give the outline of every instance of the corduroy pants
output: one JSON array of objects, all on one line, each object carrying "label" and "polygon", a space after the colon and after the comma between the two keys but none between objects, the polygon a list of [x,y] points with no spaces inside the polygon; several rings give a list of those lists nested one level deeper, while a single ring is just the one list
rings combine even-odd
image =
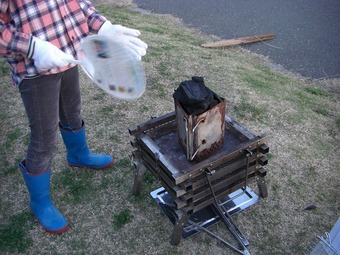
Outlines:
[{"label": "corduroy pants", "polygon": [[81,103],[79,83],[79,76],[78,67],[76,66],[64,72],[50,75],[44,75],[34,78],[24,79],[20,84],[19,89],[28,118],[31,133],[26,158],[26,168],[31,174],[38,175],[50,169],[55,148],[56,149],[59,126],[59,122],[64,126],[72,127],[74,129],[78,129],[82,127],[81,108]]}]

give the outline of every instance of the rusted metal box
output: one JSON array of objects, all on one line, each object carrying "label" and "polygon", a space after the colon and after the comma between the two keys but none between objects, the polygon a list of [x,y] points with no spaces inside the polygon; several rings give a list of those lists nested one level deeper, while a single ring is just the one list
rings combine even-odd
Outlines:
[{"label": "rusted metal box", "polygon": [[224,99],[219,103],[210,109],[199,115],[188,115],[180,104],[180,102],[175,99],[175,107],[177,126],[179,143],[185,152],[187,160],[191,160],[200,161],[208,157],[223,145],[225,125],[225,115],[226,103]]}]

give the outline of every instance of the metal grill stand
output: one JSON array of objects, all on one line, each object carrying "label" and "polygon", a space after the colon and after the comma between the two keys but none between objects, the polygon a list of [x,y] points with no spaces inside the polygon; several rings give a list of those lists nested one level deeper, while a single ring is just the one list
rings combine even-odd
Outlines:
[{"label": "metal grill stand", "polygon": [[[247,186],[250,181],[257,181],[260,197],[267,197],[267,190],[264,178],[267,170],[263,167],[268,161],[264,155],[270,151],[266,143],[270,138],[265,134],[256,136],[241,126],[228,116],[225,117],[225,130],[223,146],[208,158],[198,163],[188,161],[178,143],[175,113],[170,113],[163,116],[152,119],[136,127],[130,129],[130,134],[135,137],[131,140],[132,146],[137,149],[133,152],[136,170],[133,191],[135,195],[140,194],[144,172],[148,170],[159,179],[163,187],[152,192],[151,195],[166,215],[174,225],[170,241],[174,245],[178,245],[182,237],[188,237],[198,232],[204,232],[216,238],[228,247],[241,254],[249,254],[246,247],[250,244],[233,221],[231,215],[248,207],[259,201],[259,197]],[[208,227],[222,220],[235,238],[240,247],[240,249],[211,232]]]}]

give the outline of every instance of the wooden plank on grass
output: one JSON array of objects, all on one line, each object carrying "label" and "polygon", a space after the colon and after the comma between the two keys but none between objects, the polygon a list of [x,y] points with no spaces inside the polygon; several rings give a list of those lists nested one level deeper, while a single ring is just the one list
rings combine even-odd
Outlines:
[{"label": "wooden plank on grass", "polygon": [[270,40],[274,39],[275,35],[273,34],[264,34],[260,35],[257,35],[239,38],[224,40],[210,43],[202,44],[201,46],[205,48],[213,48],[224,47],[233,46],[250,43],[258,42],[263,41]]}]

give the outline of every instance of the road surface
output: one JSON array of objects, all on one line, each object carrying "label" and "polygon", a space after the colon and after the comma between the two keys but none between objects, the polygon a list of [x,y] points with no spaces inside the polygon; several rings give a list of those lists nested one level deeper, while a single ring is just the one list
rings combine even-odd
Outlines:
[{"label": "road surface", "polygon": [[156,13],[171,14],[182,19],[185,24],[198,29],[204,33],[215,35],[223,39],[229,39],[273,32],[276,36],[274,40],[242,46],[252,51],[267,56],[275,63],[281,65],[286,69],[304,76],[314,78],[340,78],[340,0],[255,0],[249,1],[243,0],[134,0],[138,7]]}]

